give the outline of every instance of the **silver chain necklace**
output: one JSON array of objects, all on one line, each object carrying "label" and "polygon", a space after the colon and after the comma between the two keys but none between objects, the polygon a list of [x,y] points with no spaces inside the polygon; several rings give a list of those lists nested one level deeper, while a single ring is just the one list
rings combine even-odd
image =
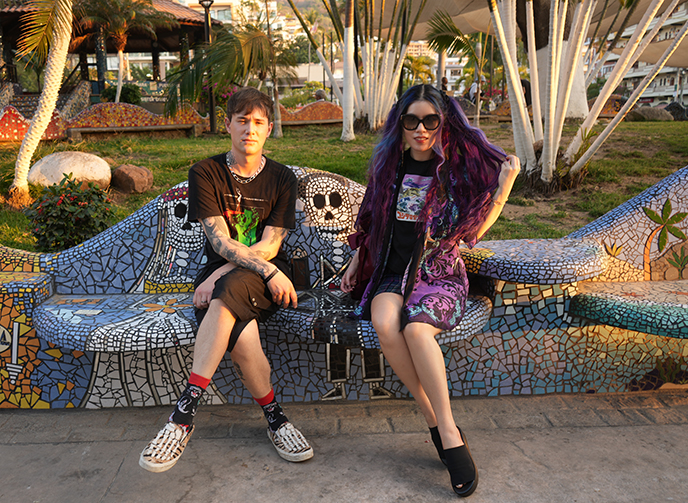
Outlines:
[{"label": "silver chain necklace", "polygon": [[238,183],[243,184],[247,184],[254,180],[262,171],[266,163],[266,158],[263,156],[261,156],[261,162],[259,168],[249,177],[243,177],[234,172],[233,165],[237,163],[231,150],[226,153],[226,162],[230,172],[233,177]]}]

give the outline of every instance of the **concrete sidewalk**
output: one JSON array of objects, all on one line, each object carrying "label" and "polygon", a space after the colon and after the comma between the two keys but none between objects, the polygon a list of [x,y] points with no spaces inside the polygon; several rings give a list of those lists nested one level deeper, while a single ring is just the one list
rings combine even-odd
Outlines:
[{"label": "concrete sidewalk", "polygon": [[[316,450],[313,460],[294,465],[279,459],[265,433],[266,425],[258,406],[205,406],[198,411],[195,433],[179,463],[167,472],[155,475],[138,468],[139,453],[164,423],[172,408],[31,411],[25,410],[0,410],[0,501],[4,503],[47,502],[425,502],[460,501],[451,491],[448,473],[438,459],[421,415],[412,400],[388,400],[368,402],[324,402],[282,405],[292,421],[306,434]],[[469,502],[688,502],[688,392],[672,391],[593,395],[561,395],[459,399],[452,402],[457,422],[464,430],[481,474],[478,489]]]}]

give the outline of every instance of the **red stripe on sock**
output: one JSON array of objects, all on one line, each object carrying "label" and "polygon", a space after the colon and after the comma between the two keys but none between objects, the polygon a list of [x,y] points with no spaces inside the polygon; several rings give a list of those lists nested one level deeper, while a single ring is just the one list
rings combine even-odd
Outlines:
[{"label": "red stripe on sock", "polygon": [[270,403],[275,400],[274,390],[271,390],[265,397],[261,398],[255,398],[254,396],[254,400],[261,406],[264,406]]},{"label": "red stripe on sock", "polygon": [[194,385],[200,387],[205,390],[209,384],[211,379],[210,378],[206,378],[192,372],[189,377],[188,384]]}]

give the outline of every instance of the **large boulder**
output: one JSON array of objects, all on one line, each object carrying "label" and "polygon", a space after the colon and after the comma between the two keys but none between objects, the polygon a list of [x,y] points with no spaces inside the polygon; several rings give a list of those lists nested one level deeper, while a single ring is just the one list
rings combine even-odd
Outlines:
[{"label": "large boulder", "polygon": [[129,164],[124,164],[115,169],[112,173],[112,186],[118,190],[126,194],[135,193],[142,193],[150,189],[153,184],[153,174],[149,169]]},{"label": "large boulder", "polygon": [[65,175],[71,173],[73,179],[84,185],[93,182],[102,189],[109,187],[111,179],[111,171],[108,163],[96,155],[80,152],[56,152],[41,159],[33,165],[28,174],[28,181],[36,185],[48,186],[59,183]]},{"label": "large boulder", "polygon": [[625,118],[626,121],[673,121],[674,117],[668,112],[666,110],[655,107],[639,107],[629,112]]},{"label": "large boulder", "polygon": [[674,118],[674,120],[681,121],[688,120],[688,113],[687,109],[677,102],[673,101],[667,105],[664,109],[671,114]]}]

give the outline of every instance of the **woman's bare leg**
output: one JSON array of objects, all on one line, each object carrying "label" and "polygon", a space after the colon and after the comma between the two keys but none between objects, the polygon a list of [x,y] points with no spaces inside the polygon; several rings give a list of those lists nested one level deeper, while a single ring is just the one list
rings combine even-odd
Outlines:
[{"label": "woman's bare leg", "polygon": [[417,377],[421,386],[430,402],[436,418],[439,432],[442,439],[442,444],[445,449],[461,446],[463,442],[458,432],[451,408],[448,389],[445,364],[443,354],[434,336],[441,331],[427,323],[410,323],[403,329],[403,334],[413,365],[414,373]]},{"label": "woman's bare leg", "polygon": [[400,316],[403,300],[402,296],[394,293],[382,293],[374,297],[371,306],[371,315],[373,326],[378,336],[383,353],[393,370],[411,393],[418,404],[424,416],[429,427],[437,426],[437,421],[431,403],[422,387],[416,371],[403,334],[399,331],[400,323]]}]

